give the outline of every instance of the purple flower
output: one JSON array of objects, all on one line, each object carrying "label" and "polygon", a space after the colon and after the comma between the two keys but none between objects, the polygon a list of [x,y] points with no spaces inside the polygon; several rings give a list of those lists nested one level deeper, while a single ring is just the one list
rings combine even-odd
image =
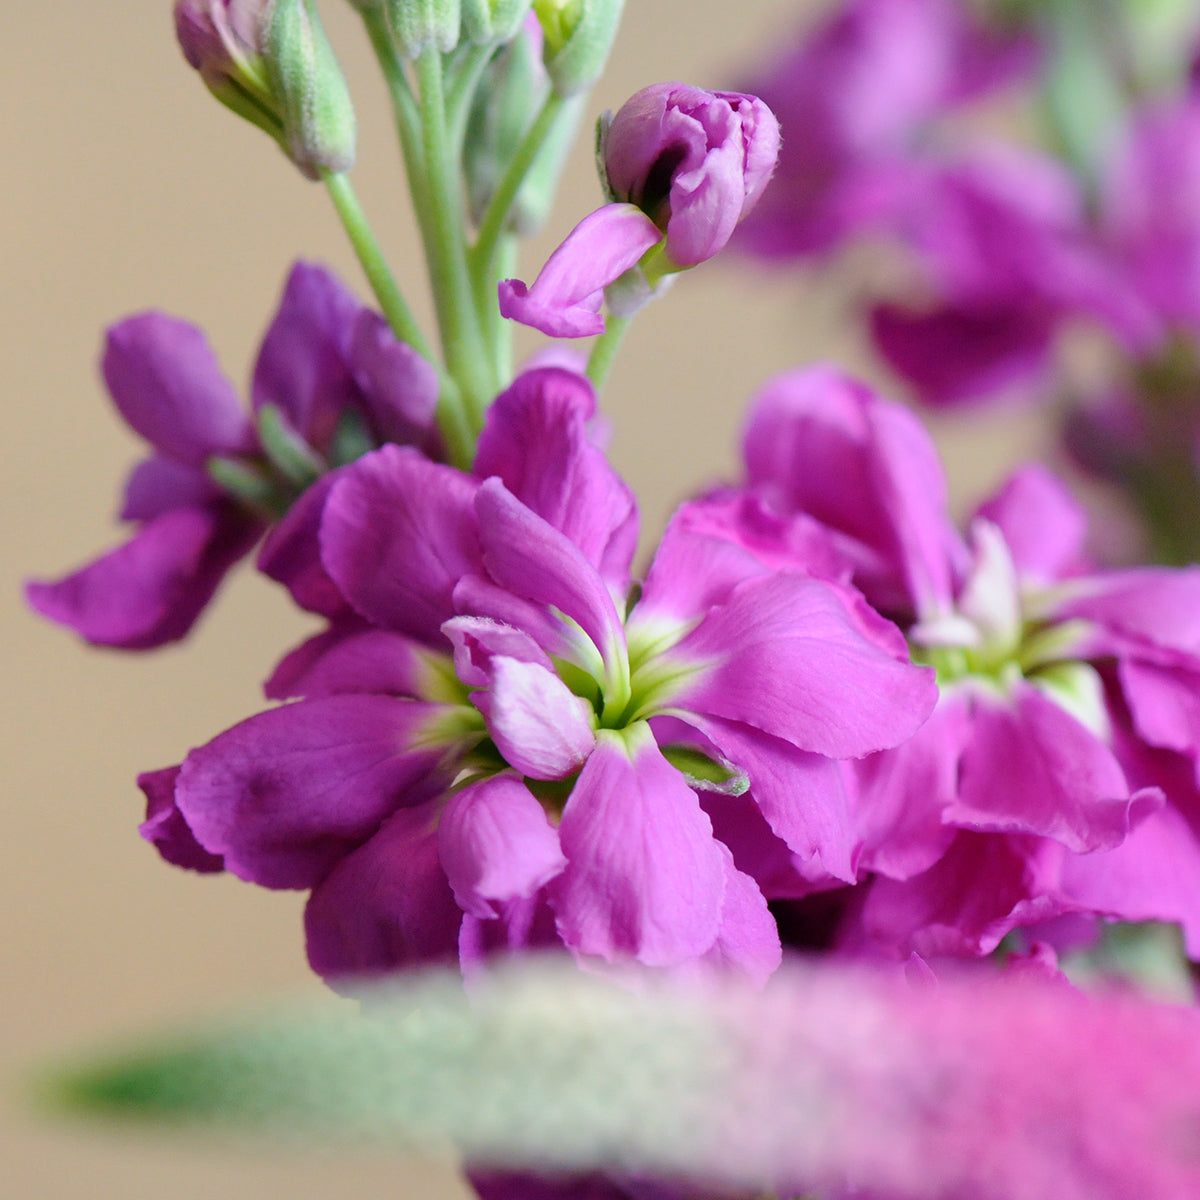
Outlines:
[{"label": "purple flower", "polygon": [[264,546],[261,564],[266,573],[290,586],[300,605],[324,612],[345,606],[316,560],[314,509],[327,484],[304,490],[323,473],[372,447],[391,440],[433,445],[430,432],[437,387],[432,368],[388,333],[379,316],[362,307],[323,269],[298,263],[289,276],[278,311],[264,339],[252,384],[253,423],[220,369],[202,333],[193,326],[156,312],[130,318],[109,330],[102,368],[112,400],[128,425],[149,443],[154,453],[135,468],[127,481],[121,518],[137,524],[130,541],[58,581],[28,584],[28,601],[40,614],[74,629],[89,642],[128,649],[151,649],[186,636],[231,567],[248,553],[273,520],[287,513]]},{"label": "purple flower", "polygon": [[738,93],[712,92],[678,83],[663,83],[642,89],[622,106],[603,135],[601,152],[609,186],[616,200],[630,202],[646,213],[666,236],[665,252],[674,265],[690,267],[710,258],[723,248],[737,225],[758,202],[774,170],[779,150],[779,127],[774,115],[758,97]]},{"label": "purple flower", "polygon": [[778,117],[783,131],[782,152],[774,184],[743,230],[742,244],[767,257],[791,257],[823,252],[862,227],[889,221],[908,195],[912,167],[919,161],[919,146],[932,123],[952,109],[1012,78],[1027,66],[1032,56],[1027,41],[999,35],[979,25],[959,0],[856,0],[836,7],[834,12],[752,84]]},{"label": "purple flower", "polygon": [[614,200],[581,221],[552,255],[531,287],[515,279],[499,283],[500,313],[555,337],[578,337],[601,333],[605,327],[601,309],[606,290],[661,243],[663,255],[625,295],[609,298],[625,314],[644,303],[662,276],[703,262],[721,250],[737,225],[758,201],[771,175],[779,149],[779,130],[773,115],[758,98],[738,93],[709,92],[673,82],[645,88],[624,105],[603,134],[601,148],[609,190]]},{"label": "purple flower", "polygon": [[853,764],[858,869],[878,874],[856,916],[865,944],[902,953],[987,953],[1011,929],[1066,912],[1182,923],[1192,954],[1200,952],[1200,890],[1194,886],[1200,845],[1189,824],[1199,817],[1200,726],[1194,722],[1200,659],[1200,569],[1091,572],[1083,552],[1084,516],[1057,480],[1040,468],[1025,468],[979,510],[963,540],[947,518],[944,484],[932,446],[912,416],[829,370],[787,375],[767,389],[755,407],[746,438],[748,488],[781,517],[817,518],[829,531],[852,578],[878,610],[900,622],[914,660],[936,667],[941,693],[936,711],[911,741]]},{"label": "purple flower", "polygon": [[526,372],[490,409],[472,476],[432,462],[410,449],[384,446],[345,470],[331,489],[319,531],[323,565],[355,612],[286,659],[269,686],[270,695],[302,698],[244,722],[187,756],[176,783],[175,801],[197,843],[240,877],[269,886],[313,888],[306,919],[310,959],[319,973],[334,976],[459,955],[466,967],[493,951],[554,941],[588,960],[682,968],[716,961],[763,979],[779,963],[779,938],[762,894],[713,830],[712,810],[734,827],[745,808],[788,846],[815,882],[853,879],[843,773],[834,760],[896,744],[918,727],[934,701],[930,673],[912,667],[896,634],[849,604],[843,588],[723,553],[727,544],[677,522],[669,531],[632,609],[629,569],[637,531],[633,498],[587,435],[595,400],[585,379],[559,368]]},{"label": "purple flower", "polygon": [[271,7],[270,0],[175,0],[174,17],[177,38],[188,64],[200,73],[210,88],[237,79],[242,72],[259,62],[263,49],[265,21]]}]

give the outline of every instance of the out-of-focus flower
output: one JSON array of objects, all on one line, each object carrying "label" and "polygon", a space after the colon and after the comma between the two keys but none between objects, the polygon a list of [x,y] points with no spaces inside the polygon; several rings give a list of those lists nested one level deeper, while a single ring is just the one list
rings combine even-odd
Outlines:
[{"label": "out-of-focus flower", "polygon": [[958,0],[854,0],[838,9],[750,86],[778,116],[783,132],[782,153],[773,186],[742,231],[741,245],[769,258],[804,256],[829,250],[848,235],[889,221],[907,198],[912,166],[919,161],[930,125],[949,111],[1019,75],[1033,59],[1031,45],[1022,38],[991,32]]},{"label": "out-of-focus flower", "polygon": [[491,951],[556,941],[582,957],[669,967],[720,961],[762,979],[778,965],[779,939],[762,895],[714,833],[708,810],[730,797],[734,824],[744,804],[789,846],[815,881],[851,880],[849,816],[839,759],[897,743],[917,728],[934,701],[931,673],[910,666],[894,630],[859,610],[845,589],[725,553],[725,544],[678,526],[668,533],[631,612],[629,568],[636,532],[633,498],[586,435],[594,398],[585,380],[566,371],[529,371],[491,407],[472,477],[394,446],[367,455],[332,487],[321,524],[322,563],[355,612],[285,659],[268,686],[269,695],[303,699],[249,719],[186,757],[174,798],[196,842],[237,875],[271,887],[313,887],[307,913],[310,961],[330,977],[458,954],[467,967]]},{"label": "out-of-focus flower", "polygon": [[876,608],[904,628],[914,660],[936,667],[941,695],[935,714],[906,744],[854,764],[859,869],[879,874],[856,915],[861,936],[878,952],[987,953],[1012,929],[1071,911],[1121,919],[1178,921],[1194,956],[1200,951],[1200,841],[1192,823],[1200,817],[1200,734],[1189,700],[1200,674],[1200,569],[1092,572],[1083,554],[1084,516],[1059,482],[1041,468],[1026,468],[980,509],[964,541],[948,520],[942,474],[928,436],[912,417],[829,369],[785,376],[767,389],[754,409],[746,440],[748,488],[781,517],[815,518],[830,531],[850,576]]},{"label": "out-of-focus flower", "polygon": [[316,562],[314,510],[328,485],[318,477],[385,441],[437,445],[431,431],[438,384],[432,366],[393,338],[378,315],[363,307],[326,271],[300,263],[290,273],[278,311],[264,339],[253,376],[251,421],[198,328],[156,312],[134,316],[109,331],[102,368],[111,396],[125,422],[149,443],[154,454],[135,468],[127,481],[121,518],[138,524],[131,541],[62,579],[28,585],[28,600],[40,614],[70,627],[92,643],[129,649],[149,649],[185,637],[232,565],[250,551],[265,530],[278,520],[259,563],[270,576],[288,584],[302,607],[344,606]]}]

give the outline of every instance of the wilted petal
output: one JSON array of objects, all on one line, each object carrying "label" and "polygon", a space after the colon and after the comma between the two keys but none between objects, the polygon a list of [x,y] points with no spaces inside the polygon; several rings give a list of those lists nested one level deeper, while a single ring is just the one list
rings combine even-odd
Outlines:
[{"label": "wilted petal", "polygon": [[732,593],[729,602],[712,610],[695,630],[668,653],[682,668],[694,663],[697,672],[682,679],[663,704],[742,722],[791,742],[797,748],[837,758],[853,757],[896,744],[912,734],[931,712],[937,693],[932,673],[901,661],[862,634],[838,594],[825,583],[794,575],[777,575],[745,582]]},{"label": "wilted petal", "polygon": [[633,958],[647,965],[672,965],[700,956],[711,948],[719,931],[726,870],[709,821],[682,775],[663,758],[646,726],[637,725],[620,734],[602,730],[595,749],[582,770],[564,810],[559,832],[568,867],[551,886],[551,899],[563,941],[578,953],[614,961]]},{"label": "wilted petal", "polygon": [[503,774],[461,789],[448,801],[439,826],[438,841],[442,864],[459,906],[473,917],[486,919],[498,917],[497,903],[518,899],[528,899],[564,869],[566,862],[559,845],[559,838],[542,807],[518,776]]},{"label": "wilted petal", "polygon": [[555,337],[581,337],[601,333],[606,326],[600,312],[605,288],[638,262],[644,253],[663,238],[653,221],[632,204],[609,204],[584,218],[553,253],[530,288],[518,280],[503,280],[499,285],[499,302],[502,315]]},{"label": "wilted petal", "polygon": [[74,629],[84,639],[95,644],[134,650],[154,648],[185,637],[234,563],[247,554],[260,532],[260,526],[230,503],[220,502],[206,507],[173,509],[141,526],[130,541],[59,581],[27,583],[26,596],[31,607],[47,618]]},{"label": "wilted petal", "polygon": [[395,813],[366,844],[344,857],[313,890],[304,913],[308,958],[312,969],[326,979],[375,973],[390,973],[406,967],[441,963],[450,966],[456,962],[458,933],[462,918],[442,868],[438,852],[437,817],[442,803],[440,799]]},{"label": "wilted petal", "polygon": [[251,427],[235,390],[224,376],[202,332],[194,326],[159,313],[147,313],[127,319],[109,330],[102,367],[110,395],[125,421],[160,452],[182,464],[199,468],[214,454],[250,452],[255,448]]},{"label": "wilted petal", "polygon": [[386,817],[399,808],[419,803],[447,782],[434,772],[447,750],[444,744],[429,745],[430,727],[444,707],[382,696],[344,695],[294,703],[253,716],[186,756],[177,786],[177,803],[198,840],[212,852],[224,855],[227,869],[245,879],[275,888],[310,888],[344,856],[373,835]]},{"label": "wilted petal", "polygon": [[175,803],[175,785],[181,767],[175,766],[166,769],[144,773],[138,776],[137,783],[147,799],[146,818],[139,827],[139,834],[156,848],[163,859],[173,865],[203,873],[223,872],[224,866],[222,856],[211,854],[198,843]]},{"label": "wilted petal", "polygon": [[452,598],[453,588],[463,575],[482,571],[473,498],[478,484],[470,477],[450,467],[432,463],[413,449],[388,445],[363,457],[343,472],[327,500],[321,530],[322,556],[326,569],[355,609],[374,623],[436,644],[441,642],[440,625],[455,614]]}]

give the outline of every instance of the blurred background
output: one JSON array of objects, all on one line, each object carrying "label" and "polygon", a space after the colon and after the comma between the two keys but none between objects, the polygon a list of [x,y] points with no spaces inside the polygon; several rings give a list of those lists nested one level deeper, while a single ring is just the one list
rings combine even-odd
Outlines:
[{"label": "blurred background", "polygon": [[[112,413],[95,369],[102,328],[130,312],[157,307],[203,326],[230,376],[241,385],[289,264],[297,255],[330,264],[362,296],[367,292],[323,190],[305,183],[265,138],[211,101],[174,46],[168,0],[111,0],[101,5],[6,5],[0,17],[0,87],[7,119],[0,128],[7,179],[1,228],[0,354],[6,391],[3,545],[5,867],[0,877],[4,964],[0,973],[0,1151],[4,1196],[22,1200],[131,1198],[466,1197],[450,1169],[387,1158],[264,1152],[60,1124],[31,1111],[28,1077],[37,1066],[119,1038],[280,990],[319,990],[304,964],[300,894],[264,892],[227,877],[199,877],[166,867],[135,832],[143,813],[136,773],[177,762],[187,750],[261,707],[259,685],[281,653],[310,627],[274,587],[244,568],[184,646],[142,657],[93,650],[24,611],[20,589],[24,577],[55,577],[119,540],[113,518],[121,479],[141,449]],[[846,312],[854,297],[834,279],[815,291],[796,276],[734,261],[702,266],[637,320],[603,398],[615,428],[614,458],[641,497],[648,540],[682,495],[735,470],[738,432],[746,400],[775,371],[824,357],[869,370]],[[772,0],[633,0],[592,113],[617,106],[641,85],[667,79],[731,87],[818,2]],[[428,319],[386,104],[355,14],[343,0],[326,0],[321,10],[354,91],[362,130],[356,185],[408,293]],[[959,492],[981,494],[1014,456],[1039,444],[1037,424],[1010,411],[940,428]],[[599,197],[588,135],[582,137],[550,225],[524,257],[525,278]]]}]

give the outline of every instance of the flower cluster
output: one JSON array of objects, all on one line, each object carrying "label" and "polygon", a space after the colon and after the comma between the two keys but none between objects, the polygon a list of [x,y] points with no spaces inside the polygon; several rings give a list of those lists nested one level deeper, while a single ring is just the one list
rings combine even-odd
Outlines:
[{"label": "flower cluster", "polygon": [[[127,481],[121,517],[135,525],[130,541],[60,580],[29,585],[32,607],[98,645],[146,651],[186,636],[232,566],[261,541],[256,566],[324,627],[281,657],[263,687],[270,706],[139,779],[148,807],[141,833],[170,864],[304,892],[308,962],[330,983],[435,962],[478,977],[498,958],[553,947],[595,973],[630,966],[695,980],[721,971],[764,984],[792,946],[938,977],[957,958],[1051,976],[1118,923],[1170,923],[1183,937],[1175,968],[1200,957],[1200,566],[1105,567],[1088,549],[1086,512],[1041,464],[1024,465],[961,526],[951,518],[939,455],[917,417],[830,365],[784,374],[760,392],[746,426],[744,478],[681,503],[641,571],[637,500],[603,451],[598,397],[624,328],[649,297],[735,240],[771,257],[819,257],[863,230],[890,231],[924,267],[926,304],[876,303],[870,325],[885,358],[935,403],[951,404],[1046,374],[1061,327],[1082,315],[1104,326],[1161,399],[1200,385],[1197,280],[1195,105],[1139,114],[1092,195],[1063,161],[1001,145],[946,152],[948,115],[1058,63],[1031,16],[1002,29],[957,0],[851,0],[765,79],[784,126],[758,96],[668,83],[647,87],[598,124],[603,206],[577,223],[529,286],[510,275],[519,237],[545,215],[573,122],[613,43],[618,0],[356,1],[389,88],[431,278],[440,356],[412,313],[349,183],[354,114],[311,0],[177,0],[176,26],[187,60],[224,105],[268,131],[308,177],[325,185],[371,286],[379,312],[315,265],[295,265],[263,341],[245,410],[197,328],[155,312],[132,317],[109,331],[102,371],[119,414],[152,448]],[[1199,406],[1127,439],[1131,406],[1117,400],[1076,427],[1077,453],[1133,477],[1193,451]],[[477,1172],[481,1197],[672,1200],[692,1190],[626,1176],[555,1181]],[[553,351],[513,370],[513,320],[558,337],[598,336],[586,361]],[[1144,494],[1187,501],[1177,473]]]}]

